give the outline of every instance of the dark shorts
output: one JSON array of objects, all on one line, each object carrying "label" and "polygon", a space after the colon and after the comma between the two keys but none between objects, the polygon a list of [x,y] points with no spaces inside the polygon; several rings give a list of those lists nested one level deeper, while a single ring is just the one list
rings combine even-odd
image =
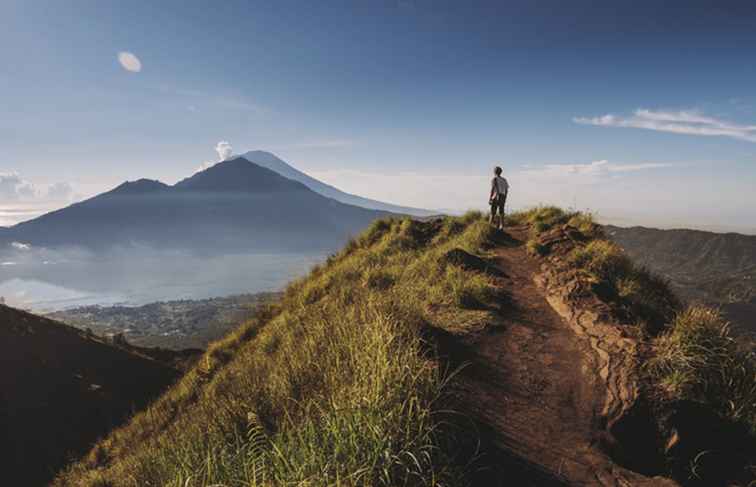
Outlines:
[{"label": "dark shorts", "polygon": [[506,196],[497,196],[490,201],[491,208],[491,215],[496,217],[497,213],[504,216],[504,212],[506,200]]}]

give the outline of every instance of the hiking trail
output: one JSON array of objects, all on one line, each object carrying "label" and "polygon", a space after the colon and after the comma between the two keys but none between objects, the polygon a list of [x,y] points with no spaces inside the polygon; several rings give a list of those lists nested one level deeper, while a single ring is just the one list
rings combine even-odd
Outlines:
[{"label": "hiking trail", "polygon": [[540,270],[540,263],[526,253],[527,227],[507,227],[496,253],[495,262],[502,303],[497,321],[486,331],[454,347],[454,362],[467,364],[460,373],[458,392],[466,406],[466,413],[473,417],[500,456],[489,463],[497,464],[494,472],[482,473],[481,485],[549,486],[553,485],[606,486],[677,485],[666,479],[645,477],[616,465],[598,446],[603,439],[600,416],[605,404],[606,390],[601,391],[595,352],[587,338],[579,336],[550,305],[545,290],[534,281]]}]

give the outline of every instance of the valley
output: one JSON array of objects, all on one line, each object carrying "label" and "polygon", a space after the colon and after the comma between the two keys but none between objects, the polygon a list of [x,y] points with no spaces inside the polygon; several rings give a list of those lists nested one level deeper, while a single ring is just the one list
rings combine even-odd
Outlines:
[{"label": "valley", "polygon": [[210,342],[220,339],[229,331],[252,317],[259,306],[277,299],[279,293],[270,293],[248,294],[197,300],[178,300],[157,302],[139,306],[105,306],[95,305],[78,307],[50,313],[48,317],[71,325],[83,330],[90,330],[96,335],[112,339],[115,335],[121,335],[128,343],[142,347],[158,347],[177,350],[192,348],[205,349]]},{"label": "valley", "polygon": [[720,307],[727,318],[731,321],[736,332],[756,338],[756,236],[733,233],[717,233],[684,229],[665,230],[641,227],[627,227],[605,226],[608,236],[624,248],[628,255],[641,264],[669,280],[671,287],[686,301],[703,303]]}]

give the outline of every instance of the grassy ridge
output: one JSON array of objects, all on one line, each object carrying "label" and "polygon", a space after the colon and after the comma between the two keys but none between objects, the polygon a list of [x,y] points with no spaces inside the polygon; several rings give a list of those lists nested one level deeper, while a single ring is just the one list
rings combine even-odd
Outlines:
[{"label": "grassy ridge", "polygon": [[[619,246],[605,238],[599,226],[587,214],[566,212],[554,207],[540,207],[511,216],[512,222],[529,224],[531,231],[528,250],[534,254],[548,257],[550,250],[544,237],[554,228],[567,226],[577,231],[579,241],[565,258],[571,266],[593,285],[594,291],[616,310],[619,317],[636,325],[634,330],[648,346],[650,353],[642,369],[652,401],[663,411],[666,405],[686,400],[701,405],[721,418],[729,425],[751,437],[751,445],[756,444],[756,352],[749,344],[737,342],[730,332],[729,325],[716,309],[698,305],[684,307],[670,289],[668,282],[634,263]],[[705,475],[731,479],[740,475],[749,476],[735,471],[743,466],[735,464],[730,472],[704,472],[697,458],[711,453],[703,449],[692,458],[680,474],[685,482],[699,482]],[[746,468],[756,479],[756,466],[746,464],[756,460],[745,458]],[[721,445],[702,445],[721,449]]]},{"label": "grassy ridge", "polygon": [[[494,239],[491,229],[477,212],[465,216],[424,223],[408,220],[380,220],[306,277],[291,284],[280,301],[211,346],[195,368],[148,410],[100,442],[85,459],[60,475],[56,485],[108,486],[311,485],[466,485],[468,457],[459,443],[464,436],[455,426],[444,387],[451,372],[443,369],[423,338],[429,326],[460,334],[479,330],[492,320],[491,311],[496,305],[496,290],[488,275],[454,263],[448,253],[456,249],[485,256]],[[631,262],[621,249],[607,240],[589,215],[543,207],[509,216],[509,222],[530,225],[529,251],[548,257],[551,250],[547,237],[552,229],[567,227],[575,231],[574,249],[559,257],[592,286],[654,350],[646,376],[661,400],[693,399],[732,421],[754,425],[754,357],[735,348],[725,326],[707,310],[683,309],[664,281]]]},{"label": "grassy ridge", "polygon": [[456,247],[481,255],[491,241],[491,230],[478,213],[425,224],[407,219],[378,221],[337,255],[288,288],[280,302],[211,347],[184,379],[152,406],[98,444],[86,458],[58,477],[57,485],[114,486],[287,485],[462,485],[466,459],[459,455],[449,414],[445,413],[444,386],[448,373],[434,360],[422,338],[424,329],[432,325],[458,334],[481,328],[489,317],[485,305],[493,300],[493,288],[488,276],[451,264],[443,255]]},{"label": "grassy ridge", "polygon": [[530,224],[531,238],[527,245],[531,251],[543,255],[548,254],[548,249],[539,242],[539,237],[557,226],[568,225],[588,237],[585,242],[575,247],[567,258],[571,264],[596,284],[600,295],[633,320],[646,332],[653,349],[653,355],[646,370],[652,383],[667,399],[690,399],[707,404],[724,417],[744,423],[756,434],[756,357],[752,349],[740,346],[730,333],[728,324],[717,310],[703,306],[692,306],[684,308],[665,280],[633,262],[619,246],[605,238],[600,228],[589,215],[582,213],[569,213],[555,207],[539,207],[511,216],[513,222]]},{"label": "grassy ridge", "polygon": [[550,251],[541,241],[539,237],[554,228],[566,225],[574,230],[581,240],[566,258],[573,268],[581,272],[587,280],[593,283],[594,291],[604,300],[613,305],[621,318],[635,322],[643,332],[656,334],[670,322],[681,307],[681,303],[671,290],[668,283],[645,268],[635,264],[620,247],[604,237],[601,227],[594,222],[590,214],[575,212],[567,212],[555,207],[540,207],[511,216],[513,221],[530,224],[531,238],[527,244],[529,252],[544,256]]}]

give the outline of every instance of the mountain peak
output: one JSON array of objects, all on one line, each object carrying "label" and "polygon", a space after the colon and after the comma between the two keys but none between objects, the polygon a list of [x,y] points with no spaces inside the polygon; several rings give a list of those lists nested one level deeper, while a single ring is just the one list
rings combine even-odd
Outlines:
[{"label": "mountain peak", "polygon": [[296,191],[307,190],[306,186],[298,182],[288,179],[274,171],[254,163],[243,157],[239,156],[220,162],[209,168],[179,182],[174,187],[180,190],[207,191],[239,192],[248,193],[252,192],[267,193],[286,191]]},{"label": "mountain peak", "polygon": [[380,211],[388,211],[403,214],[407,214],[419,216],[429,216],[437,213],[426,210],[387,203],[366,198],[347,193],[320,181],[293,167],[271,152],[260,150],[245,152],[242,157],[258,165],[271,170],[289,179],[300,182],[313,191],[328,198],[347,204]]},{"label": "mountain peak", "polygon": [[128,181],[123,183],[111,191],[110,194],[143,194],[161,191],[170,187],[160,181],[142,178],[135,181]]}]

